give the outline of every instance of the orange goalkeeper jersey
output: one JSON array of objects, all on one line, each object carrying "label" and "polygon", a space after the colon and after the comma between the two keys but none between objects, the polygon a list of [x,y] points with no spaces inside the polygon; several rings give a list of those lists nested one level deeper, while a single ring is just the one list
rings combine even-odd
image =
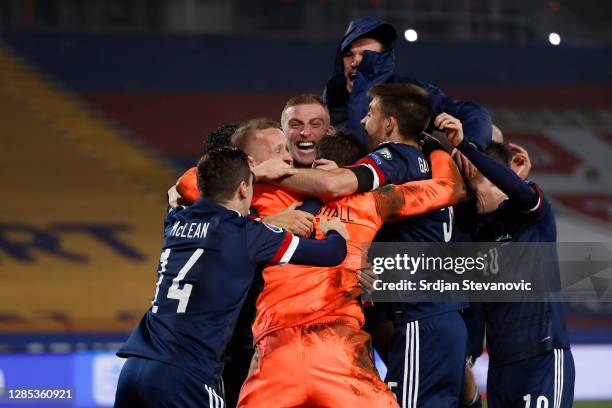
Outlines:
[{"label": "orange goalkeeper jersey", "polygon": [[[264,217],[280,213],[293,203],[301,201],[304,198],[299,194],[285,190],[273,185],[257,183],[253,187],[253,197],[251,207],[255,209],[259,217]],[[197,186],[197,171],[196,167],[192,167],[185,172],[178,180],[176,184],[177,192],[181,195],[181,200],[180,204],[187,205],[191,205],[200,198],[200,193]]]},{"label": "orange goalkeeper jersey", "polygon": [[407,183],[401,186],[388,185],[372,192],[345,197],[326,203],[317,215],[315,223],[317,238],[323,238],[320,228],[320,218],[325,217],[339,217],[346,226],[350,237],[347,243],[347,256],[341,265],[334,267],[309,267],[297,265],[271,266],[264,269],[263,274],[265,282],[264,288],[257,301],[257,310],[253,330],[255,342],[275,330],[331,318],[354,318],[363,326],[364,316],[357,300],[360,292],[356,271],[362,266],[362,257],[367,253],[366,249],[384,222],[419,215],[455,204],[464,196],[465,192],[461,177],[449,154],[442,151],[434,151],[430,157],[433,175],[433,179]]},{"label": "orange goalkeeper jersey", "polygon": [[262,218],[280,213],[292,204],[302,201],[303,197],[299,194],[285,190],[277,186],[266,184],[255,184],[254,187],[251,208],[256,210],[258,216]]}]

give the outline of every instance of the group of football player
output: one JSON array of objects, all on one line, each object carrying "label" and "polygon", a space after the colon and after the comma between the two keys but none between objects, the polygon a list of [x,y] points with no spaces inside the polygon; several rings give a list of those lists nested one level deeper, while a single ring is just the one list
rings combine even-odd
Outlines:
[{"label": "group of football player", "polygon": [[[551,205],[537,185],[527,179],[531,161],[521,146],[504,144],[487,111],[476,103],[451,99],[431,84],[393,76],[395,28],[375,17],[353,20],[337,50],[334,72],[321,97],[306,93],[287,100],[278,122],[264,117],[222,127],[205,137],[202,158],[168,191],[171,208],[165,220],[164,242],[158,267],[156,291],[151,306],[117,355],[127,358],[118,382],[115,407],[161,406],[250,407],[481,407],[481,397],[470,368],[482,352],[485,339],[489,357],[487,397],[489,407],[572,407],[574,367],[561,304],[547,301],[478,303],[425,301],[362,303],[362,287],[370,287],[372,277],[365,262],[369,242],[556,242],[556,227]],[[372,359],[376,349],[388,369],[383,382]],[[437,129],[443,141],[430,136]]]}]

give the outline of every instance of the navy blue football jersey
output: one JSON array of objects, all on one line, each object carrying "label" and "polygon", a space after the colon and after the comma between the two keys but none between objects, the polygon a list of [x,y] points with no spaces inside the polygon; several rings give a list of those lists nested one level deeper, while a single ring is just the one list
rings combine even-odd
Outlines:
[{"label": "navy blue football jersey", "polygon": [[[374,188],[386,184],[401,184],[411,181],[432,179],[431,166],[429,159],[416,147],[400,143],[386,142],[379,145],[376,150],[357,163],[369,167],[374,175]],[[403,221],[391,224],[385,224],[375,237],[374,242],[453,242],[453,232],[452,207],[428,213],[421,216],[409,218]],[[397,313],[402,314],[401,320],[406,321],[415,320],[453,310],[459,310],[467,305],[461,302],[409,302],[393,304],[393,308],[397,320]]]},{"label": "navy blue football jersey", "polygon": [[[557,302],[542,302],[520,303],[485,303],[486,329],[487,343],[491,365],[494,366],[528,358],[549,350],[569,348],[570,344],[566,328],[564,310],[562,304]],[[486,242],[556,242],[556,224],[551,204],[545,197],[538,186],[532,182],[526,181],[539,195],[537,205],[528,212],[523,211],[509,199],[502,202],[496,211],[481,217],[476,225],[474,236],[475,241]],[[539,258],[530,261],[534,276],[558,276],[558,264],[549,258],[553,257],[556,261],[556,251],[551,249],[550,253],[543,252]],[[536,268],[550,268],[556,265],[557,271],[543,270],[539,274]]]},{"label": "navy blue football jersey", "polygon": [[223,368],[223,353],[232,333],[242,305],[253,282],[257,266],[288,261],[299,239],[279,228],[257,222],[210,201],[201,199],[189,208],[180,207],[171,211],[166,218],[164,235],[165,239],[158,268],[157,287],[152,305],[118,353],[120,357],[138,356],[177,366],[187,371],[206,384],[216,384]]},{"label": "navy blue football jersey", "polygon": [[[473,364],[483,351],[485,334],[485,319],[484,304],[477,302],[470,302],[468,307],[463,310],[462,314],[468,333],[468,340],[467,355]],[[478,218],[476,203],[476,197],[474,193],[470,192],[467,198],[453,206],[455,219],[453,241],[462,243],[475,242],[472,234],[474,226],[477,222]]]}]

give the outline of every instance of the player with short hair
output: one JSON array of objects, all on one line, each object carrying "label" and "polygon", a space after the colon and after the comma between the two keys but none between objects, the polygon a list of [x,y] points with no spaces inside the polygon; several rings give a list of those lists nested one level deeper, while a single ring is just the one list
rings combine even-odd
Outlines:
[{"label": "player with short hair", "polygon": [[[315,196],[323,200],[327,201],[360,192],[365,192],[373,190],[384,184],[402,184],[411,180],[411,172],[425,168],[426,157],[422,156],[420,162],[415,155],[419,150],[418,138],[422,130],[426,128],[429,122],[429,116],[422,114],[422,110],[428,110],[431,114],[431,102],[426,91],[421,87],[410,84],[380,84],[381,89],[387,88],[392,89],[395,93],[394,97],[410,100],[409,104],[404,105],[407,109],[402,115],[392,116],[379,115],[385,122],[384,126],[371,130],[383,133],[370,135],[369,149],[375,148],[374,152],[353,166],[326,171],[315,169],[300,169],[294,174],[280,180],[279,184],[289,190],[305,195]],[[390,131],[398,129],[398,121],[404,124],[420,122],[421,128],[418,134],[405,137],[398,133]],[[411,109],[416,106],[420,107],[421,111]],[[375,109],[379,108],[378,102],[375,102]],[[384,145],[375,146],[384,141]],[[378,92],[373,88],[372,92]],[[428,178],[424,174],[423,179]]]},{"label": "player with short hair", "polygon": [[[393,325],[393,332],[386,344],[375,336],[376,342],[382,350],[381,354],[388,368],[386,380],[392,387],[402,407],[422,407],[457,406],[462,385],[467,334],[460,312],[467,304],[463,302],[396,302],[385,304],[377,304],[368,317],[374,333],[379,333],[390,320]],[[427,160],[418,148],[417,141],[422,131],[429,126],[433,110],[422,101],[430,99],[424,89],[408,84],[385,84],[373,87],[369,92],[373,98],[366,116],[362,122],[372,144],[395,139],[403,140],[401,154],[410,164],[403,176],[410,180],[430,178]],[[394,224],[385,225],[374,239],[379,242],[452,242],[452,213],[450,207],[440,210]],[[383,167],[393,163],[387,157],[393,144],[383,143],[365,162],[372,166]],[[420,91],[411,91],[416,88]]]},{"label": "player with short hair", "polygon": [[[440,150],[433,152],[431,158],[435,179],[408,183],[402,186],[387,185],[371,192],[349,196],[325,203],[317,215],[318,222],[329,216],[339,216],[351,235],[347,258],[340,267],[327,268],[293,267],[290,279],[281,268],[272,266],[264,270],[265,287],[257,302],[257,314],[253,328],[257,350],[250,373],[241,391],[239,406],[345,406],[349,407],[397,406],[394,396],[377,375],[369,349],[369,335],[360,329],[365,320],[358,299],[360,292],[357,271],[361,266],[365,248],[385,222],[426,213],[457,202],[464,194],[461,178],[448,153]],[[363,146],[352,134],[339,134],[323,137],[316,146],[317,157],[335,161],[340,165],[348,165],[362,157],[365,151]],[[287,361],[299,357],[300,364],[288,364]]]},{"label": "player with short hair", "polygon": [[[280,185],[303,194],[313,194],[326,201],[358,192],[369,191],[387,183],[400,184],[414,180],[426,180],[431,178],[430,163],[420,150],[418,140],[430,122],[430,116],[433,110],[427,91],[416,85],[399,83],[380,84],[369,91],[378,94],[372,100],[362,124],[367,131],[371,146],[384,141],[371,153],[352,167],[325,171],[314,169],[301,169],[296,174],[282,179]],[[465,325],[459,313],[466,304],[462,302],[420,302],[416,303],[393,303],[390,311],[386,307],[376,306],[374,315],[383,320],[392,319],[395,329],[391,344],[395,347],[382,346],[389,349],[387,381],[393,382],[393,389],[403,406],[457,406],[462,384],[467,336]],[[453,239],[451,211],[447,208],[384,227],[376,239],[380,241],[431,242],[445,242]],[[400,113],[390,114],[393,103],[384,103],[387,98],[392,100],[401,99],[406,101]],[[402,134],[398,129],[411,129],[410,123],[419,124],[418,133]],[[421,114],[429,110],[429,115]]]},{"label": "player with short hair", "polygon": [[287,145],[279,123],[269,118],[256,118],[248,121],[237,129],[231,137],[231,144],[245,152],[249,150],[252,162],[253,157],[266,157],[268,160],[272,158],[281,160],[291,166],[293,161],[287,149]]},{"label": "player with short hair", "polygon": [[[493,408],[500,407],[526,407],[530,406],[571,407],[573,402],[575,371],[562,303],[550,302],[528,302],[485,303],[486,336],[489,356],[489,367],[487,385],[488,406]],[[469,181],[477,197],[471,201],[473,213],[477,214],[472,231],[474,241],[489,242],[556,242],[556,223],[551,204],[545,197],[538,185],[519,176],[524,169],[519,166],[512,170],[513,157],[510,151],[504,144],[494,143],[487,149],[488,155],[479,151],[465,140],[460,120],[444,113],[435,119],[436,125],[445,130],[451,143],[470,160],[479,173]],[[542,253],[530,267],[536,271],[534,276],[558,276],[558,270],[549,271],[552,265],[557,265],[556,253]]]},{"label": "player with short hair", "polygon": [[320,241],[299,238],[279,228],[257,222],[247,217],[253,192],[253,177],[246,155],[237,148],[223,148],[211,151],[200,160],[197,167],[198,186],[203,197],[190,207],[178,207],[170,211],[165,221],[165,240],[160,258],[156,293],[150,308],[117,354],[128,359],[120,373],[115,403],[115,407],[195,406],[217,408],[225,406],[219,381],[223,367],[223,353],[233,331],[239,311],[254,277],[257,265],[284,263],[298,263],[322,266],[338,265],[346,256],[346,229],[337,219],[323,225],[327,237]]},{"label": "player with short hair", "polygon": [[[333,134],[333,128],[330,124],[330,117],[326,106],[319,96],[312,94],[300,94],[290,98],[286,103],[281,114],[281,121],[280,125],[271,119],[265,118],[260,118],[249,120],[242,125],[233,140],[230,136],[228,143],[248,152],[252,157],[255,153],[249,148],[257,146],[256,142],[266,144],[265,140],[261,140],[258,134],[269,129],[281,128],[286,137],[286,150],[291,157],[287,158],[282,151],[278,151],[277,145],[273,146],[278,158],[282,158],[285,162],[291,161],[295,167],[311,167],[314,161],[316,144],[323,135]],[[195,175],[194,168],[190,168],[183,176],[184,180],[177,183],[180,196],[188,203],[194,202],[198,196],[198,192],[195,186]],[[286,204],[286,199],[279,204]],[[278,209],[278,205],[273,206]],[[270,148],[270,152],[274,149]]]},{"label": "player with short hair", "polygon": [[350,133],[337,130],[334,134],[326,136],[320,139],[315,148],[315,161],[312,168],[319,168],[326,165],[317,165],[316,162],[322,160],[327,160],[332,161],[339,166],[350,166],[368,154],[367,148],[361,143],[357,137]]},{"label": "player with short hair", "polygon": [[238,125],[233,123],[229,123],[221,126],[206,135],[202,143],[202,155],[205,155],[208,151],[231,145],[231,137],[239,127]]},{"label": "player with short hair", "polygon": [[315,149],[318,142],[322,136],[332,134],[334,129],[330,124],[330,116],[326,105],[319,97],[313,94],[301,94],[290,98],[286,103],[281,114],[281,121],[282,129],[287,138],[287,142],[288,150],[292,157],[295,167],[310,167],[315,159]]},{"label": "player with short hair", "polygon": [[[204,155],[210,150],[231,145],[231,136],[239,126],[231,123],[220,126],[205,136],[202,143],[202,155]],[[196,201],[199,196],[197,192],[197,184],[195,180],[195,174],[196,168],[192,167],[184,173],[193,177],[193,183],[194,187],[191,192],[187,191],[182,194],[177,190],[177,185],[172,186],[168,191],[168,201],[171,208],[181,205],[188,205]]]},{"label": "player with short hair", "polygon": [[[291,167],[292,159],[287,152],[287,142],[278,122],[268,118],[255,118],[246,122],[239,127],[230,138],[231,145],[236,146],[246,153],[258,181],[275,178],[290,174],[295,170]],[[277,197],[269,211],[265,215],[257,214],[251,214],[257,216],[266,217],[264,221],[284,228],[301,236],[308,236],[312,229],[312,216],[303,212],[295,211],[293,204],[301,198],[298,196],[288,192]],[[186,171],[178,180],[176,184],[177,191],[181,197],[181,202],[186,205],[193,204],[200,196],[196,182],[196,171],[195,167]],[[267,194],[271,187],[267,184],[258,182],[254,187],[254,203],[261,199]]]},{"label": "player with short hair", "polygon": [[[226,362],[223,375],[226,403],[231,407],[236,406],[241,385],[245,380],[254,350],[252,333],[250,327],[255,316],[255,301],[264,285],[261,275],[257,274],[255,280],[250,288],[237,321],[236,329],[226,349]],[[292,193],[279,191],[271,185],[256,182],[253,188],[254,192],[251,215],[258,216],[268,223],[282,227],[297,235],[306,237],[310,236],[313,226],[314,218],[312,214],[296,209],[302,198]],[[256,118],[243,123],[226,141],[231,144],[233,140],[247,155],[251,164],[260,169],[270,162],[283,163],[288,167],[291,160],[287,153],[286,138],[280,130],[278,122],[267,118]],[[188,205],[196,201],[201,196],[197,187],[195,167],[185,173],[177,182],[177,190],[187,199],[182,201]],[[262,207],[256,203],[264,203],[267,211],[257,214],[256,208]]]}]

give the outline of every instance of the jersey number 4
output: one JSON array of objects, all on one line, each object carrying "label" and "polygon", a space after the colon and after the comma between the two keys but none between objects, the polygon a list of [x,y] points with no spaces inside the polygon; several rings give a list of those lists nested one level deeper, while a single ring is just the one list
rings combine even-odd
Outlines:
[{"label": "jersey number 4", "polygon": [[[179,286],[186,276],[189,271],[203,254],[204,250],[200,248],[197,248],[172,281],[167,294],[167,299],[174,299],[179,300],[176,313],[184,313],[186,310],[193,285],[185,283],[181,289]],[[167,249],[162,252],[160,258],[160,268],[158,272],[159,277],[156,286],[155,296],[152,302],[153,305],[152,310],[153,313],[157,313],[158,307],[157,302],[157,298],[159,294],[159,289],[165,276],[166,269],[170,255],[172,249]]]}]

